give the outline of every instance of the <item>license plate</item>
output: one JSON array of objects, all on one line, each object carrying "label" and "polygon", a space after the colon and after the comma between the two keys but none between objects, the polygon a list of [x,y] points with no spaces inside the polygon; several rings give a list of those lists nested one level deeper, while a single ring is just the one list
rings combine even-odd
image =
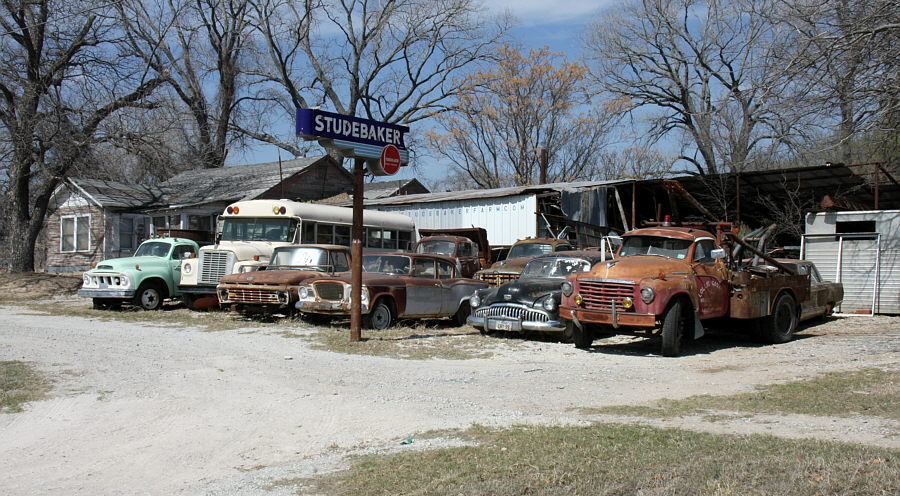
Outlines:
[{"label": "license plate", "polygon": [[513,321],[505,320],[500,320],[490,319],[488,322],[488,328],[492,330],[507,331],[516,330],[517,327]]}]

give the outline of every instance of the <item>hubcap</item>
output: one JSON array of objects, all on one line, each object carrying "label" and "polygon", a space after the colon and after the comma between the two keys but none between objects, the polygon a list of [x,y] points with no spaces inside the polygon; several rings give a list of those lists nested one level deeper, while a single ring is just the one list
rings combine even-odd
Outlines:
[{"label": "hubcap", "polygon": [[142,305],[146,308],[150,308],[155,307],[158,303],[158,297],[157,293],[153,290],[146,290],[142,295],[141,302],[142,300]]},{"label": "hubcap", "polygon": [[374,328],[379,330],[387,328],[390,319],[389,310],[383,306],[379,306],[375,311],[372,317],[372,322]]}]

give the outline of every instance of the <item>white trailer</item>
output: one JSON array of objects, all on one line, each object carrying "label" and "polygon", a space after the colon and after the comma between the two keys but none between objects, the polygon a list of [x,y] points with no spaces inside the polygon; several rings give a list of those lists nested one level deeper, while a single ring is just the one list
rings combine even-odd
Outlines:
[{"label": "white trailer", "polygon": [[824,212],[807,214],[805,229],[801,246],[801,257],[815,263],[824,279],[843,283],[844,289],[844,299],[838,310],[845,313],[878,314],[900,314],[900,210],[874,210],[868,211]]}]

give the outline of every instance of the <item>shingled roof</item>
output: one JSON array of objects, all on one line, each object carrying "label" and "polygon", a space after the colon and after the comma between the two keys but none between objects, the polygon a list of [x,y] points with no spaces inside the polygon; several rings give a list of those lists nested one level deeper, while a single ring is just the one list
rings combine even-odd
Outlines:
[{"label": "shingled roof", "polygon": [[181,206],[196,205],[215,202],[230,202],[255,198],[279,184],[282,178],[286,179],[322,160],[331,160],[324,156],[304,157],[281,161],[281,174],[279,174],[278,161],[260,164],[232,166],[213,169],[199,169],[186,171],[171,178],[160,185],[167,206]]},{"label": "shingled roof", "polygon": [[129,184],[106,180],[77,178],[69,178],[68,183],[83,196],[99,206],[110,208],[140,208],[158,205],[162,200],[162,191],[158,188],[135,184]]}]

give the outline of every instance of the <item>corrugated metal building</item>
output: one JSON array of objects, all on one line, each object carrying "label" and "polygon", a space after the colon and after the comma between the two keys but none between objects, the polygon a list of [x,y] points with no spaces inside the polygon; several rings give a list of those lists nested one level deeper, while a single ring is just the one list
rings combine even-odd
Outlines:
[{"label": "corrugated metal building", "polygon": [[872,210],[866,211],[824,212],[807,214],[805,233],[802,240],[801,257],[814,261],[824,279],[843,282],[845,295],[839,311],[847,313],[900,314],[900,210]]},{"label": "corrugated metal building", "polygon": [[[576,240],[583,245],[599,244],[599,236],[607,234],[611,225],[621,225],[609,218],[610,204],[621,203],[615,189],[615,184],[623,184],[629,181],[584,182],[558,183],[482,190],[439,192],[365,200],[365,208],[402,213],[412,218],[418,229],[462,228],[475,226],[486,228],[491,245],[508,245],[527,237],[563,237]],[[611,209],[622,213],[613,220],[618,221],[625,219],[621,207]]]}]

